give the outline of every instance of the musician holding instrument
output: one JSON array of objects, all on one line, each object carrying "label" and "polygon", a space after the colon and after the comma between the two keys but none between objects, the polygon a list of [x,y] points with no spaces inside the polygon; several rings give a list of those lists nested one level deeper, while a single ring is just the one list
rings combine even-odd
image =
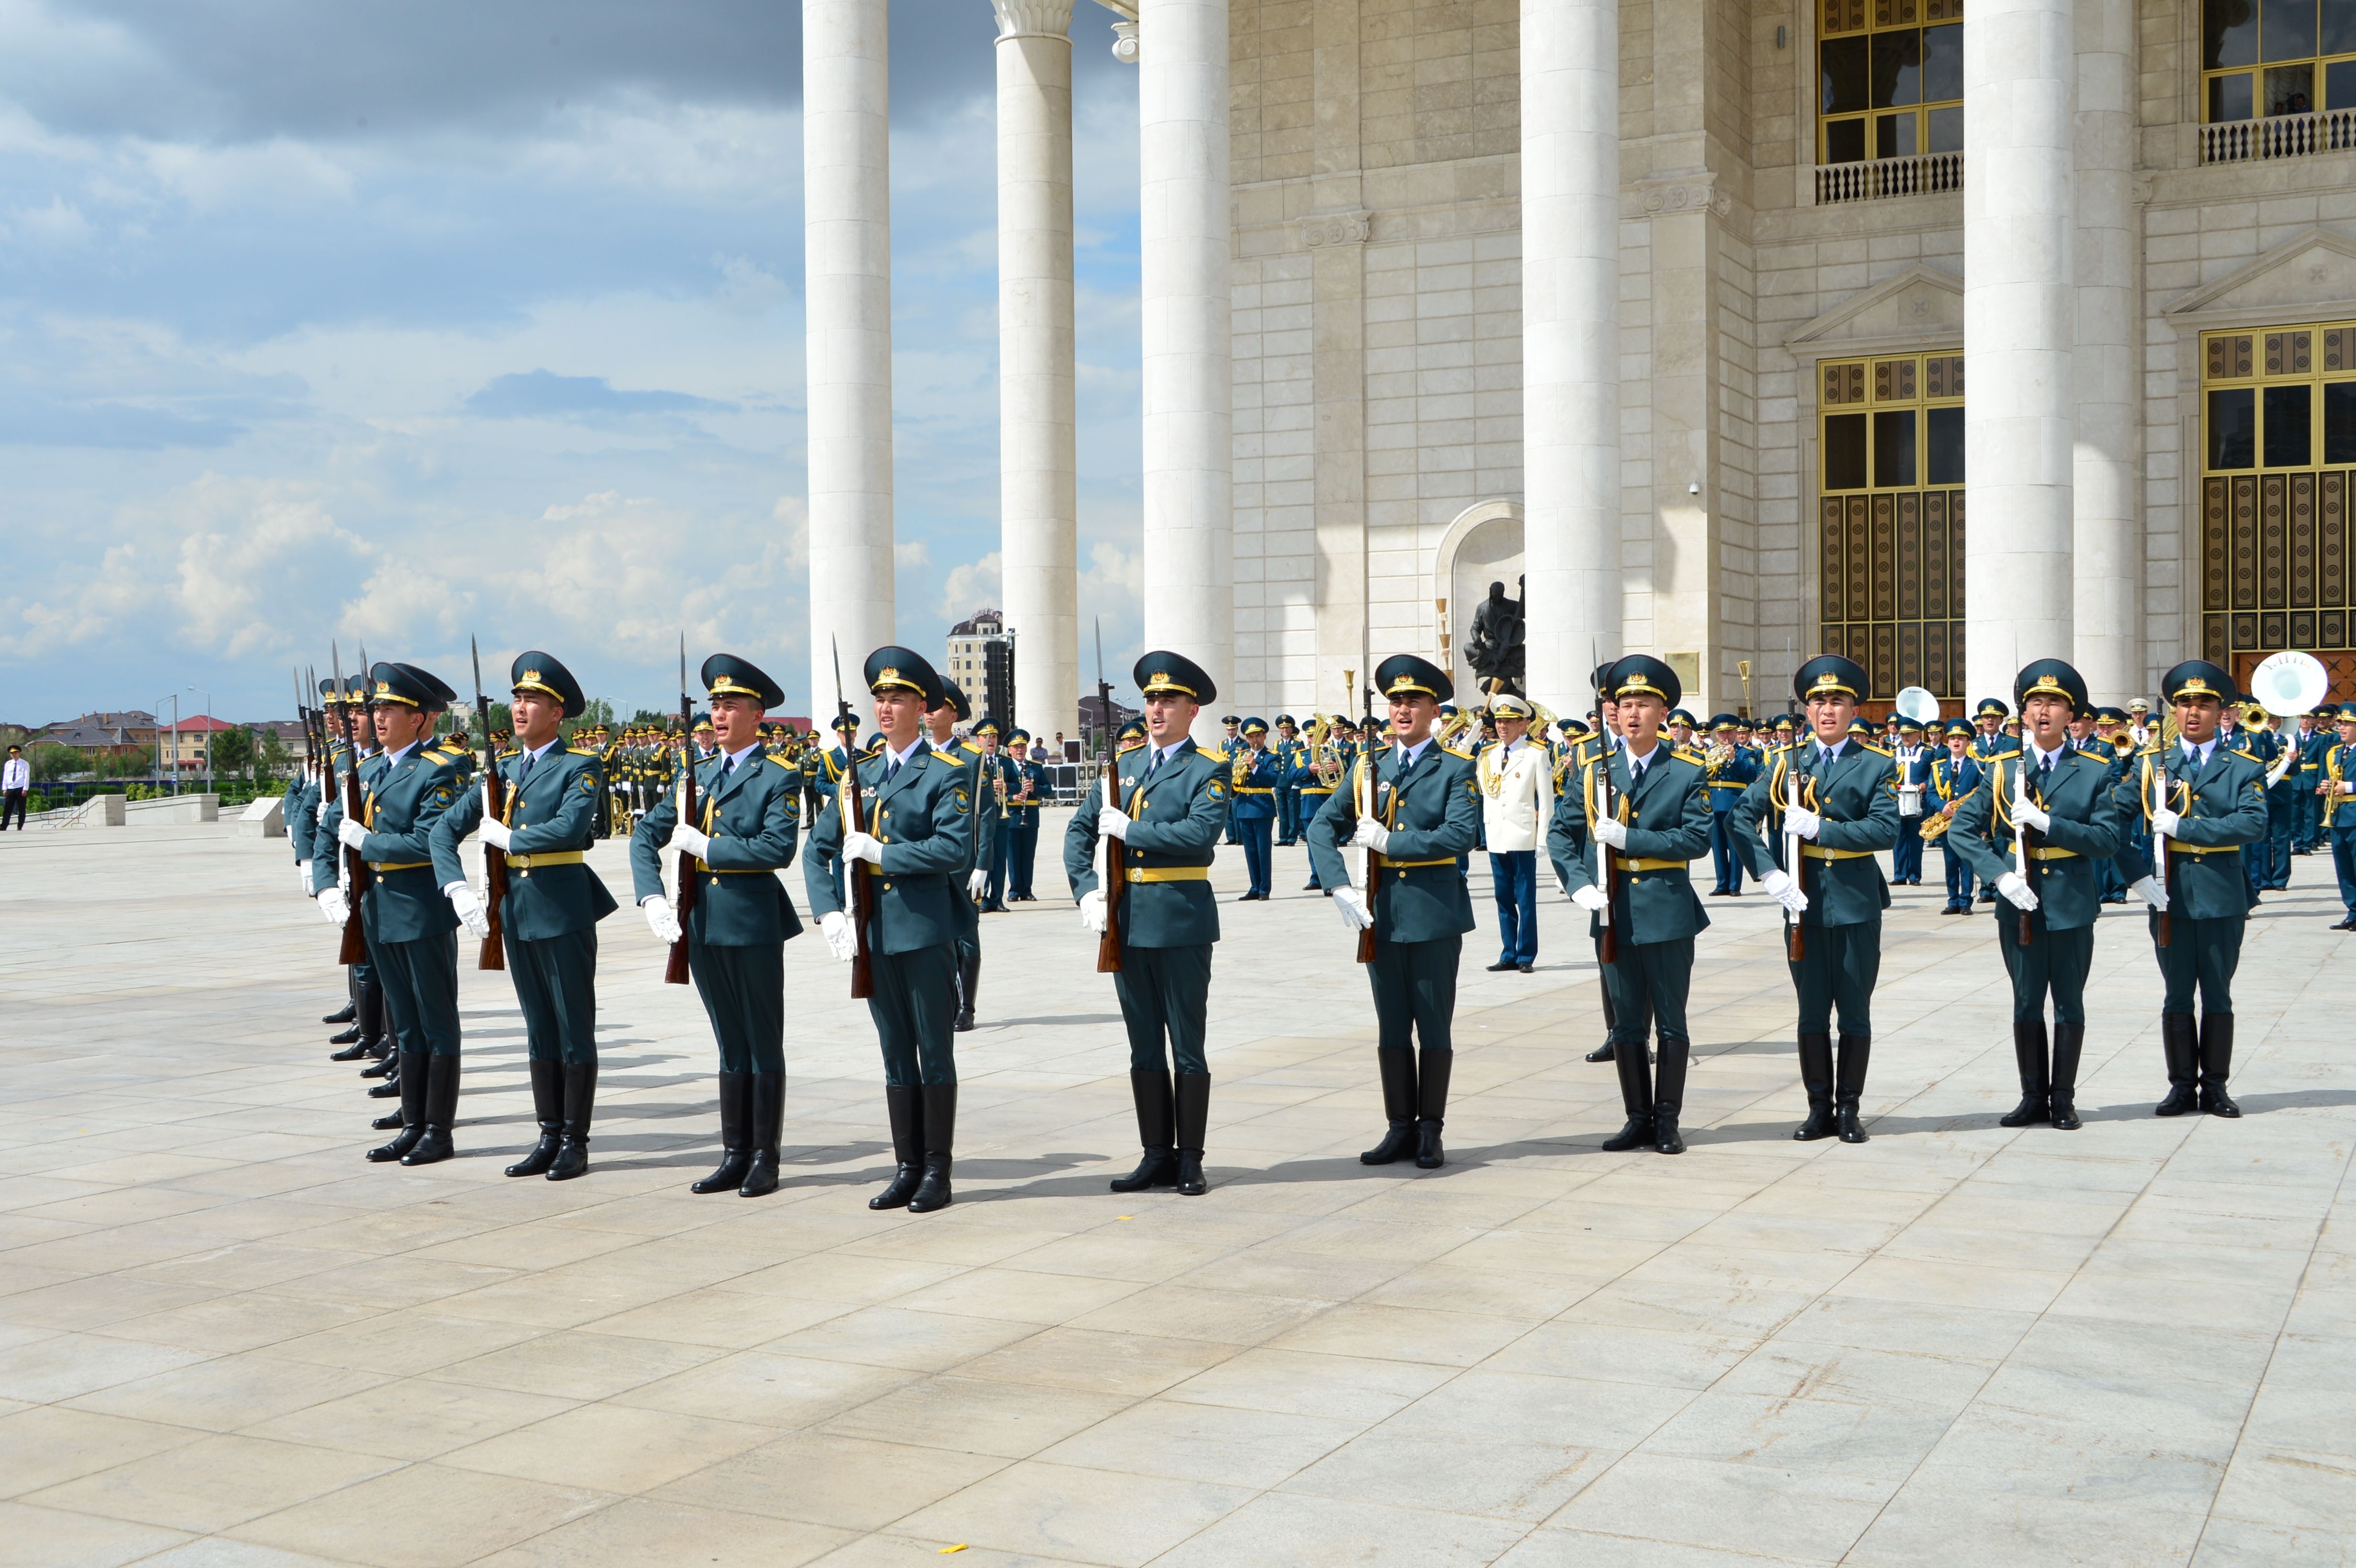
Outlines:
[{"label": "musician holding instrument", "polygon": [[466,875],[457,847],[479,826],[486,848],[504,858],[504,889],[498,904],[499,959],[512,980],[525,1025],[529,1078],[539,1136],[534,1148],[505,1174],[566,1181],[584,1174],[599,1065],[595,1041],[597,923],[619,906],[586,860],[605,785],[603,758],[592,747],[566,745],[560,726],[585,709],[584,690],[567,667],[536,649],[515,658],[510,675],[515,747],[487,768],[479,787],[465,790],[435,821],[428,839],[436,883],[477,942],[493,938],[489,909]]},{"label": "musician holding instrument", "polygon": [[[1377,1016],[1377,1062],[1388,1130],[1376,1146],[1359,1156],[1365,1165],[1386,1165],[1412,1156],[1419,1168],[1435,1168],[1445,1163],[1441,1136],[1452,1062],[1452,1021],[1462,935],[1475,927],[1470,897],[1456,864],[1480,839],[1482,810],[1476,763],[1470,754],[1451,750],[1433,737],[1440,703],[1452,696],[1452,681],[1437,666],[1413,655],[1398,655],[1377,666],[1374,684],[1387,700],[1388,743],[1364,752],[1306,829],[1310,858],[1346,926],[1369,937],[1359,944]],[[1351,879],[1342,848],[1364,850],[1364,876]]]},{"label": "musician holding instrument", "polygon": [[1241,727],[1241,742],[1230,752],[1231,827],[1241,841],[1248,869],[1248,891],[1237,901],[1266,901],[1272,891],[1272,835],[1277,816],[1276,795],[1280,784],[1281,767],[1278,755],[1268,748],[1269,724],[1257,716],[1247,718]]},{"label": "musician holding instrument", "polygon": [[1979,763],[1969,752],[1975,731],[1971,721],[1959,717],[1944,722],[1945,755],[1933,763],[1928,791],[1936,806],[1929,806],[1921,832],[1926,837],[1936,837],[1944,860],[1946,900],[1942,915],[1969,915],[1972,905],[1975,880],[1970,865],[1949,836],[1955,807],[1977,787],[1982,773]]},{"label": "musician holding instrument", "polygon": [[1740,741],[1744,728],[1739,716],[1721,712],[1711,720],[1709,742],[1704,752],[1707,783],[1712,812],[1711,851],[1715,879],[1710,896],[1740,896],[1746,868],[1744,859],[1734,839],[1732,808],[1761,772],[1761,759]]},{"label": "musician holding instrument", "polygon": [[[1664,1155],[1684,1152],[1678,1122],[1690,1048],[1686,1012],[1697,934],[1711,923],[1690,883],[1687,863],[1707,853],[1711,827],[1705,760],[1697,753],[1675,752],[1660,737],[1662,722],[1681,694],[1678,678],[1665,662],[1634,654],[1612,664],[1600,684],[1620,731],[1620,742],[1581,761],[1557,801],[1547,841],[1557,875],[1574,901],[1590,913],[1612,1009],[1612,1046],[1628,1118],[1623,1128],[1601,1146],[1614,1152],[1649,1146]],[[1656,1029],[1659,1050],[1658,1086],[1653,1083],[1645,1038]],[[1573,847],[1590,841],[1597,850],[1592,856],[1577,854]]]},{"label": "musician holding instrument", "polygon": [[1041,808],[1052,792],[1045,767],[1031,754],[1034,741],[1027,731],[1018,727],[1008,736],[1008,764],[1013,784],[1009,807],[1005,901],[1036,901],[1033,886]]},{"label": "musician holding instrument", "polygon": [[1130,1083],[1143,1157],[1132,1172],[1109,1183],[1116,1193],[1171,1187],[1189,1197],[1208,1190],[1202,1166],[1211,1080],[1206,1053],[1207,995],[1220,919],[1208,877],[1231,803],[1230,765],[1219,752],[1199,749],[1190,735],[1203,705],[1217,698],[1210,675],[1183,655],[1157,649],[1138,660],[1132,674],[1145,701],[1144,743],[1120,750],[1114,759],[1110,796],[1100,776],[1069,822],[1064,846],[1065,866],[1084,925],[1102,938],[1109,929],[1118,935],[1117,955],[1100,953],[1099,969],[1114,963],[1114,987],[1130,1044]]},{"label": "musician holding instrument", "polygon": [[[798,841],[798,773],[766,756],[757,731],[763,713],[785,700],[780,686],[747,660],[717,653],[703,661],[699,675],[709,694],[714,745],[710,754],[683,757],[682,772],[691,776],[692,819],[681,820],[682,780],[652,802],[633,830],[629,848],[635,895],[659,941],[674,946],[685,938],[686,966],[707,1012],[717,1045],[723,1161],[690,1189],[700,1195],[729,1190],[755,1198],[776,1190],[785,1087],[783,944],[800,933],[801,923],[779,872],[793,863]],[[678,856],[679,903],[665,892],[661,869],[666,852]]]},{"label": "musician holding instrument", "polygon": [[[1736,840],[1763,887],[1787,912],[1787,961],[1797,997],[1796,1047],[1809,1115],[1793,1136],[1803,1142],[1837,1136],[1845,1144],[1868,1142],[1858,1111],[1870,1056],[1870,1006],[1881,950],[1882,912],[1891,902],[1876,853],[1900,845],[1899,766],[1890,752],[1848,732],[1869,683],[1866,669],[1849,659],[1827,653],[1801,664],[1793,679],[1812,738],[1778,755],[1734,808]],[[1776,867],[1761,828],[1798,843],[1790,869]],[[1837,1056],[1831,1029],[1838,1020]]]},{"label": "musician holding instrument", "polygon": [[[2013,1034],[2022,1099],[1999,1123],[2011,1128],[2047,1121],[2062,1131],[2082,1125],[2074,1106],[2075,1082],[2085,1034],[2084,989],[2094,954],[2094,926],[2102,911],[2097,863],[2119,853],[2126,838],[2121,810],[2112,793],[2109,763],[2070,746],[2067,723],[2090,702],[2083,676],[2062,659],[2040,659],[2027,665],[2015,678],[2023,733],[2020,746],[1981,758],[1983,782],[1955,810],[1948,837],[1995,893],[1998,943],[2013,990]],[[2050,1052],[2046,1008],[2050,997],[2052,1015]]]}]

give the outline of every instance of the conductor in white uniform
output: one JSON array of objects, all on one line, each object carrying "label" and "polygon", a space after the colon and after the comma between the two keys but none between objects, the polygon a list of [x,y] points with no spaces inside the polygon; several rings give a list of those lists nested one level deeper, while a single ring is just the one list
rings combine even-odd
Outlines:
[{"label": "conductor in white uniform", "polygon": [[1534,711],[1526,700],[1501,692],[1492,697],[1489,708],[1500,737],[1478,754],[1478,775],[1501,938],[1500,956],[1489,970],[1532,972],[1537,951],[1537,852],[1549,825],[1553,805],[1553,758],[1541,740],[1529,734]]}]

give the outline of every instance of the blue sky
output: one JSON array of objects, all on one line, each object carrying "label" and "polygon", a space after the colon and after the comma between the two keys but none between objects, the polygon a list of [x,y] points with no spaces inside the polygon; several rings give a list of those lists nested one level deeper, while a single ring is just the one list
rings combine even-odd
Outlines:
[{"label": "blue sky", "polygon": [[[196,686],[232,720],[284,715],[292,664],[327,666],[328,641],[422,664],[463,687],[468,635],[481,636],[487,670],[524,646],[546,647],[624,710],[674,701],[677,646],[735,651],[768,667],[806,713],[798,6],[787,0],[297,4],[294,0],[0,0],[0,720],[37,723],[93,708],[146,707]],[[993,56],[988,0],[900,0],[892,22],[898,633],[935,654],[949,623],[998,598]],[[1110,59],[1110,14],[1083,1],[1076,14],[1082,599],[1105,615],[1107,659],[1125,672],[1138,638],[1136,73]]]}]

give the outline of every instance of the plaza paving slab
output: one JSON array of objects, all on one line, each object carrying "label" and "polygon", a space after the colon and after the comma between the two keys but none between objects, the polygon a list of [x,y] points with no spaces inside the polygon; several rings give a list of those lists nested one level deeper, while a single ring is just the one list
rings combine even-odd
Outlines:
[{"label": "plaza paving slab", "polygon": [[[2099,926],[2079,1133],[1997,1126],[2018,1093],[1992,917],[1943,918],[1938,888],[1901,889],[1887,924],[1865,1145],[1799,1144],[1791,994],[1772,905],[1716,898],[1698,949],[1687,1156],[1601,1153],[1621,1115],[1612,1070],[1579,1060],[1601,1034],[1584,917],[1549,900],[1537,975],[1484,973],[1494,923],[1477,857],[1445,1169],[1360,1166],[1381,1125],[1366,984],[1299,849],[1280,851],[1275,901],[1244,906],[1237,852],[1221,858],[1207,1197],[1108,1193],[1136,1156],[1122,1027],[1089,939],[1063,896],[985,919],[980,1029],[962,1037],[957,1204],[926,1218],[864,1208],[890,1168],[873,1029],[815,935],[789,944],[786,1184],[761,1201],[686,1191],[714,1160],[713,1050],[693,991],[660,984],[661,952],[631,910],[602,927],[601,1095],[590,1176],[566,1185],[501,1177],[531,1135],[520,1022],[504,975],[462,970],[466,1072],[455,1161],[414,1170],[364,1164],[372,1103],[316,1020],[343,999],[332,934],[298,896],[286,848],[219,825],[0,837],[0,1565],[888,1564],[1674,1564],[2344,1563],[2356,1557],[2356,1070],[2348,1061],[2351,957],[2324,858],[2252,919],[2239,984],[2241,1120],[2158,1120],[2157,978],[2143,920],[2111,910]],[[623,845],[591,859],[626,894]],[[1051,818],[1040,888],[1060,893]]]}]

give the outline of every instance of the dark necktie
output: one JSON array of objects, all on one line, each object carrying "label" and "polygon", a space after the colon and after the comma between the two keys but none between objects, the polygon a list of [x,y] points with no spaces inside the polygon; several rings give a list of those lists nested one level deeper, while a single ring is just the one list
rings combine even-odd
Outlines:
[{"label": "dark necktie", "polygon": [[519,793],[527,783],[537,754],[527,750],[521,759],[517,777],[516,787]]},{"label": "dark necktie", "polygon": [[888,785],[902,765],[902,761],[897,755],[887,756],[886,768],[884,780],[884,784]]}]

